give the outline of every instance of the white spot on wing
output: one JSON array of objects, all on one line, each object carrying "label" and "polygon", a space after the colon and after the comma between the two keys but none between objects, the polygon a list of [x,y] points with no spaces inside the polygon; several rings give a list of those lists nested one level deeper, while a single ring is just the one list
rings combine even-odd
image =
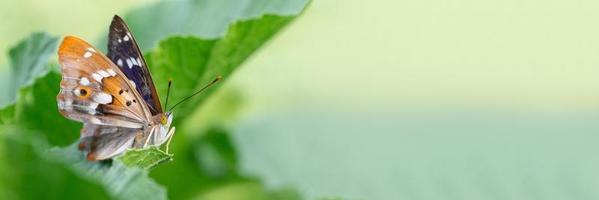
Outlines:
[{"label": "white spot on wing", "polygon": [[90,123],[95,124],[101,124],[102,123],[101,120],[95,117],[90,117],[90,119],[89,117]]},{"label": "white spot on wing", "polygon": [[126,61],[129,68],[131,69],[133,65],[133,64],[128,58]]},{"label": "white spot on wing", "polygon": [[93,102],[89,104],[88,109],[88,113],[91,114],[95,114],[96,112],[95,108],[96,109],[98,105],[98,103],[95,103]]},{"label": "white spot on wing", "polygon": [[123,63],[121,59],[119,58],[117,61],[117,65],[122,67],[123,65]]},{"label": "white spot on wing", "polygon": [[84,58],[88,58],[92,56],[92,53],[88,51],[86,52],[85,52],[83,56]]},{"label": "white spot on wing", "polygon": [[84,86],[88,86],[90,83],[90,82],[86,77],[82,77],[79,82],[80,84]]},{"label": "white spot on wing", "polygon": [[58,103],[58,107],[60,110],[64,110],[66,107],[66,106],[64,101],[60,101],[59,99]]},{"label": "white spot on wing", "polygon": [[108,94],[103,92],[98,92],[100,93],[97,93],[92,97],[95,102],[102,104],[107,104],[112,102],[112,96]]},{"label": "white spot on wing", "polygon": [[139,66],[142,66],[142,61],[141,63],[140,58],[137,58],[137,62]]},{"label": "white spot on wing", "polygon": [[119,37],[118,42],[118,43],[122,43],[122,41]]},{"label": "white spot on wing", "polygon": [[72,111],[73,109],[73,104],[72,106],[73,100],[71,99],[67,99],[64,101],[59,101],[58,103],[59,109],[65,110],[68,111]]},{"label": "white spot on wing", "polygon": [[107,72],[112,76],[116,76],[116,72],[112,69],[108,69]]},{"label": "white spot on wing", "polygon": [[124,36],[123,40],[125,41],[129,41],[129,36],[127,35],[125,36]]},{"label": "white spot on wing", "polygon": [[96,73],[92,73],[91,75],[93,79],[94,79],[99,82],[101,82],[103,78],[102,76]]},{"label": "white spot on wing", "polygon": [[129,81],[133,87],[134,88],[136,88],[136,85],[134,81],[130,80]]},{"label": "white spot on wing", "polygon": [[97,73],[104,77],[108,77],[111,75],[109,73],[103,70],[98,70]]},{"label": "white spot on wing", "polygon": [[95,52],[94,53],[96,52],[95,49],[94,49],[90,47],[88,47],[87,50],[91,52]]},{"label": "white spot on wing", "polygon": [[139,65],[137,62],[134,58],[130,58],[131,62],[135,65]]}]

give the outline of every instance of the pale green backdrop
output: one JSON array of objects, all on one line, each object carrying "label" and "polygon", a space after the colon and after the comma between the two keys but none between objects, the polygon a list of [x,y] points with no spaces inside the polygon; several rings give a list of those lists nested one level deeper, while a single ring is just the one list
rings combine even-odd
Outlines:
[{"label": "pale green backdrop", "polygon": [[[348,199],[599,199],[599,97],[599,1],[535,0],[460,0],[456,1],[426,0],[395,1],[391,0],[315,0],[305,13],[249,60],[227,83],[227,87],[240,89],[246,101],[242,114],[235,122],[235,142],[240,150],[242,165],[247,173],[261,176],[272,186],[294,186],[309,198],[330,196]],[[102,37],[112,15],[149,2],[136,0],[99,2],[25,0],[0,2],[0,48],[2,52],[32,31],[43,30],[56,34],[72,34],[91,39]],[[0,61],[7,63],[5,55]]]}]

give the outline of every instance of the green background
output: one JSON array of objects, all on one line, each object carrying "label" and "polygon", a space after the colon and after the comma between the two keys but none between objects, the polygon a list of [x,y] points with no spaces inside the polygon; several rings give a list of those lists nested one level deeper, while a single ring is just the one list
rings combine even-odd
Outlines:
[{"label": "green background", "polygon": [[[348,0],[343,1],[319,0],[312,2],[304,13],[244,64],[227,83],[226,88],[241,91],[244,101],[243,110],[234,121],[234,142],[239,150],[241,168],[245,173],[260,176],[271,187],[293,186],[308,198],[332,196],[350,199],[599,199],[599,163],[597,142],[599,138],[599,68],[599,1],[540,0],[520,1],[513,0],[405,1],[379,0],[368,1]],[[5,53],[7,48],[33,31],[43,30],[55,34],[71,34],[90,39],[102,37],[112,15],[145,5],[149,1],[100,1],[96,2],[25,0],[0,2],[0,50]],[[198,123],[209,120],[196,115]],[[0,61],[6,64],[7,60],[4,55]]]}]

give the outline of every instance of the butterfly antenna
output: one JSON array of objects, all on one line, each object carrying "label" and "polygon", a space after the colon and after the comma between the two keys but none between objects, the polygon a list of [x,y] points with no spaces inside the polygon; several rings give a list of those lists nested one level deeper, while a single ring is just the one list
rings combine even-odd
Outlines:
[{"label": "butterfly antenna", "polygon": [[170,94],[172,83],[172,79],[169,79],[167,91],[167,94],[165,103],[164,108],[166,109],[167,107]]},{"label": "butterfly antenna", "polygon": [[196,92],[180,101],[170,108],[169,111],[172,111],[175,107],[191,98],[196,95],[202,92],[215,84],[221,80],[222,78],[221,76],[217,76],[213,81],[202,88]]}]

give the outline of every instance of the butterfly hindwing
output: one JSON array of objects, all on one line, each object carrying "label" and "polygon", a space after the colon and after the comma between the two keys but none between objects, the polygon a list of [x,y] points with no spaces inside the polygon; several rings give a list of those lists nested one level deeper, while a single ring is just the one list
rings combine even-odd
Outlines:
[{"label": "butterfly hindwing", "polygon": [[58,53],[62,76],[61,85],[61,90],[57,97],[59,111],[66,117],[78,121],[91,124],[133,128],[140,128],[151,116],[145,104],[140,102],[141,98],[132,85],[118,68],[107,58],[96,49],[81,39],[71,36],[66,36],[60,46]]},{"label": "butterfly hindwing", "polygon": [[88,160],[102,160],[110,158],[123,152],[128,148],[132,147],[135,141],[135,138],[143,135],[140,129],[119,127],[90,124],[85,124],[81,132],[81,137],[79,145],[79,149],[88,152],[87,157]]},{"label": "butterfly hindwing", "polygon": [[135,40],[125,22],[119,16],[115,15],[110,26],[108,44],[108,58],[120,68],[127,78],[134,82],[137,90],[149,108],[153,115],[158,114],[163,112],[158,95],[155,88],[153,81],[142,54]]}]

